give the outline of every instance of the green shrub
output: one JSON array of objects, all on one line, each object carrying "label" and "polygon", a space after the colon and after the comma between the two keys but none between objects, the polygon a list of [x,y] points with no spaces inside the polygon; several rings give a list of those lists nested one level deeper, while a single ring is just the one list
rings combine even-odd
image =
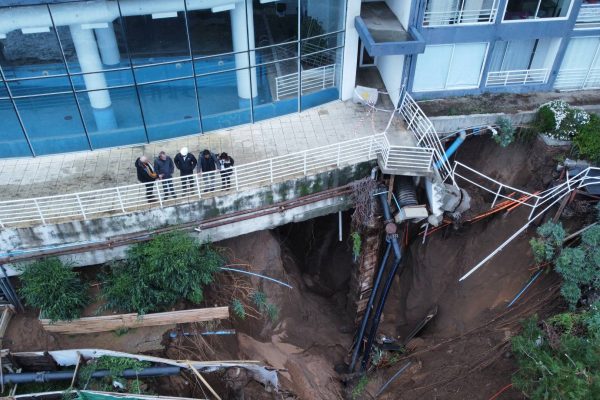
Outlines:
[{"label": "green shrub", "polygon": [[590,118],[590,122],[581,128],[573,140],[574,145],[579,157],[590,161],[596,164],[600,163],[600,117],[595,114],[591,114]]},{"label": "green shrub", "polygon": [[140,314],[163,310],[172,306],[182,298],[197,304],[203,300],[203,287],[213,282],[213,274],[225,263],[223,258],[211,245],[198,243],[184,232],[173,232],[159,235],[151,241],[135,245],[128,250],[126,259],[123,263],[113,266],[110,273],[105,275],[102,296],[106,303],[104,308],[125,312],[136,312]]},{"label": "green shrub", "polygon": [[81,282],[79,274],[73,271],[71,266],[65,265],[57,258],[49,258],[40,260],[30,264],[19,267],[22,272],[20,279],[22,286],[19,292],[27,305],[41,310],[41,316],[55,322],[61,320],[67,321],[79,318],[84,307],[88,304],[89,300],[87,293],[88,286]]},{"label": "green shrub", "polygon": [[[132,358],[109,356],[101,356],[100,358],[89,361],[86,365],[82,366],[78,374],[78,380],[80,388],[85,388],[91,385],[91,389],[112,391],[112,381],[117,379],[121,380],[120,376],[126,369],[132,369],[138,372],[153,365],[147,361],[141,361]],[[126,381],[126,391],[130,393],[141,393],[138,379]],[[110,374],[100,380],[91,380],[93,372],[107,370]]]},{"label": "green shrub", "polygon": [[514,141],[515,137],[515,129],[512,124],[511,120],[505,117],[500,117],[495,121],[499,131],[493,138],[501,147],[506,147]]},{"label": "green shrub", "polygon": [[535,317],[524,322],[522,333],[512,339],[512,346],[519,368],[513,376],[513,385],[522,391],[529,398],[536,400],[559,399],[600,399],[600,325],[596,325],[600,317],[599,304],[582,313],[565,313],[552,317],[545,322],[544,329],[540,329]]},{"label": "green shrub", "polygon": [[572,140],[576,135],[590,120],[590,115],[582,109],[572,107],[563,100],[554,100],[544,104],[539,108],[536,116],[535,125],[538,131],[555,139],[562,140]]},{"label": "green shrub", "polygon": [[245,320],[246,316],[246,311],[244,306],[242,302],[238,299],[234,298],[232,301],[231,307],[232,311],[236,317],[242,320]]},{"label": "green shrub", "polygon": [[353,258],[354,262],[357,262],[361,252],[362,243],[362,239],[360,233],[355,231],[351,233],[350,237],[352,242],[352,248]]}]

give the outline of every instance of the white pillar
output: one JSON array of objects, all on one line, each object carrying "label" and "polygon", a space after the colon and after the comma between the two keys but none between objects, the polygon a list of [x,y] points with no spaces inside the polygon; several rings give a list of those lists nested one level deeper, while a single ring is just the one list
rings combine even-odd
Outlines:
[{"label": "white pillar", "polygon": [[352,98],[354,92],[357,68],[357,60],[359,36],[354,24],[355,17],[360,15],[361,4],[361,0],[347,0],[346,34],[345,38],[343,74],[342,91],[342,100],[347,100]]},{"label": "white pillar", "polygon": [[111,107],[111,100],[109,91],[105,90],[107,86],[105,75],[102,71],[103,67],[93,31],[90,29],[82,29],[80,25],[70,25],[69,27],[81,70],[86,75],[83,75],[86,89],[91,91],[87,92],[94,114],[97,130],[102,131],[113,130],[117,128],[117,123],[114,111]]},{"label": "white pillar", "polygon": [[244,68],[244,69],[236,71],[238,88],[238,96],[242,99],[249,100],[257,95],[257,89],[256,68],[251,68],[249,74],[247,69],[251,64],[255,64],[255,51],[245,52],[255,49],[254,33],[253,12],[252,0],[242,1],[235,3],[235,8],[230,11],[232,29],[233,45],[233,51],[237,53],[242,52],[235,55],[235,60],[236,68]]},{"label": "white pillar", "polygon": [[117,41],[112,23],[109,23],[109,26],[107,28],[103,28],[95,29],[95,32],[101,57],[102,62],[104,65],[111,66],[116,65],[120,63],[120,53]]}]

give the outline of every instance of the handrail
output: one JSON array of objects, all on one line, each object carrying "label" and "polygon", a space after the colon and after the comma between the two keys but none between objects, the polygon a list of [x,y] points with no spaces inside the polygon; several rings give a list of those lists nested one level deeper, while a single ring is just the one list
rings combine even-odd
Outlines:
[{"label": "handrail", "polygon": [[428,4],[425,13],[424,11],[423,26],[429,27],[453,25],[458,24],[485,24],[494,23],[498,12],[498,0],[494,0],[491,7],[483,9],[465,9],[465,3],[458,3],[455,9],[439,11],[431,11]]},{"label": "handrail", "polygon": [[486,83],[487,86],[496,86],[519,85],[539,83],[545,83],[548,78],[550,70],[547,68],[543,68],[539,69],[518,70],[498,71],[492,71],[488,73]]}]

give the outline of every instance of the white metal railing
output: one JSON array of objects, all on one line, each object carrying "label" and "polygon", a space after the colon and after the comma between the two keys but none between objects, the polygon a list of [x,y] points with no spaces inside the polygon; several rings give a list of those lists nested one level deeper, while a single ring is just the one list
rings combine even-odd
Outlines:
[{"label": "white metal railing", "polygon": [[432,123],[426,115],[414,100],[410,94],[406,92],[403,97],[398,111],[406,124],[406,129],[412,132],[417,141],[417,146],[430,149],[432,150],[432,159],[434,167],[439,173],[441,180],[444,181],[449,177],[453,179],[451,173],[451,167],[445,155],[445,150]]},{"label": "white metal railing", "polygon": [[600,24],[600,3],[596,4],[582,4],[577,18],[575,28],[592,28],[597,27],[592,25]]},{"label": "white metal railing", "polygon": [[458,4],[456,9],[452,10],[436,11],[430,11],[428,7],[424,14],[423,25],[432,27],[435,26],[443,26],[459,24],[487,24],[494,23],[498,12],[498,0],[495,0],[490,8],[480,9],[464,9],[464,5],[462,1]]},{"label": "white metal railing", "polygon": [[383,135],[380,155],[383,167],[389,169],[403,169],[423,173],[428,173],[433,171],[433,159],[434,151],[430,148],[395,145],[390,143],[387,134]]},{"label": "white metal railing", "polygon": [[148,184],[143,183],[76,193],[0,202],[0,227],[35,225],[62,222],[69,220],[88,220],[108,215],[123,214],[154,207],[163,207],[197,200],[215,195],[242,191],[252,187],[264,186],[272,183],[374,159],[381,150],[383,135],[377,134],[312,149],[236,166],[229,171],[217,171],[156,181]]},{"label": "white metal railing", "polygon": [[[335,86],[336,76],[336,64],[333,64],[301,71],[301,84],[302,94],[310,92],[316,89],[323,89]],[[286,74],[288,75],[279,76],[275,78],[276,86],[276,99],[279,100],[286,96],[293,95],[297,95],[298,89],[298,83],[299,77],[298,73]]]},{"label": "white metal railing", "polygon": [[558,74],[554,86],[556,89],[565,90],[588,89],[593,89],[600,88],[600,68],[584,68],[580,69],[561,69]]},{"label": "white metal railing", "polygon": [[514,85],[537,84],[542,84],[547,82],[550,70],[545,68],[545,69],[514,70],[488,72],[486,84],[488,86],[503,86]]}]

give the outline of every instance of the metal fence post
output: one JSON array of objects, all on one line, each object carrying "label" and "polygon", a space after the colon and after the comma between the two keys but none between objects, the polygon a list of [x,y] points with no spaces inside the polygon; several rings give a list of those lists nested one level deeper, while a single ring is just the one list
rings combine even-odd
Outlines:
[{"label": "metal fence post", "polygon": [[336,166],[339,168],[340,164],[341,146],[341,143],[338,143],[337,158]]},{"label": "metal fence post", "polygon": [[157,181],[155,179],[154,184],[155,185],[158,198],[160,207],[163,208],[162,198],[160,193],[160,189]]},{"label": "metal fence post", "polygon": [[307,151],[304,151],[303,164],[303,173],[306,177],[307,171]]},{"label": "metal fence post", "polygon": [[119,187],[116,187],[116,191],[120,206],[123,213],[127,212],[125,210],[124,204],[122,200],[122,198]]},{"label": "metal fence post", "polygon": [[370,161],[372,157],[372,153],[373,143],[375,139],[374,136],[371,136],[369,146],[368,158]]},{"label": "metal fence post", "polygon": [[[197,174],[194,174],[194,183],[196,187],[198,196],[199,199],[203,198],[201,196],[201,191],[199,178],[199,174],[195,173]],[[189,186],[189,182],[188,180],[188,184]]]},{"label": "metal fence post", "polygon": [[43,214],[39,205],[37,199],[34,199],[34,203],[36,207],[43,225],[47,224],[44,218]]},{"label": "metal fence post", "polygon": [[494,207],[500,193],[503,187],[503,186],[501,183],[497,192],[490,208],[492,208]]},{"label": "metal fence post", "polygon": [[76,194],[76,198],[80,208],[80,210],[85,221],[86,220],[87,220],[86,214],[85,213],[84,208],[81,201],[79,194]]},{"label": "metal fence post", "polygon": [[273,161],[272,157],[269,161],[270,180],[271,183],[275,182],[274,181],[273,176]]},{"label": "metal fence post", "polygon": [[238,176],[237,171],[237,167],[233,167],[234,171],[234,175],[235,181],[236,191],[239,191]]}]

